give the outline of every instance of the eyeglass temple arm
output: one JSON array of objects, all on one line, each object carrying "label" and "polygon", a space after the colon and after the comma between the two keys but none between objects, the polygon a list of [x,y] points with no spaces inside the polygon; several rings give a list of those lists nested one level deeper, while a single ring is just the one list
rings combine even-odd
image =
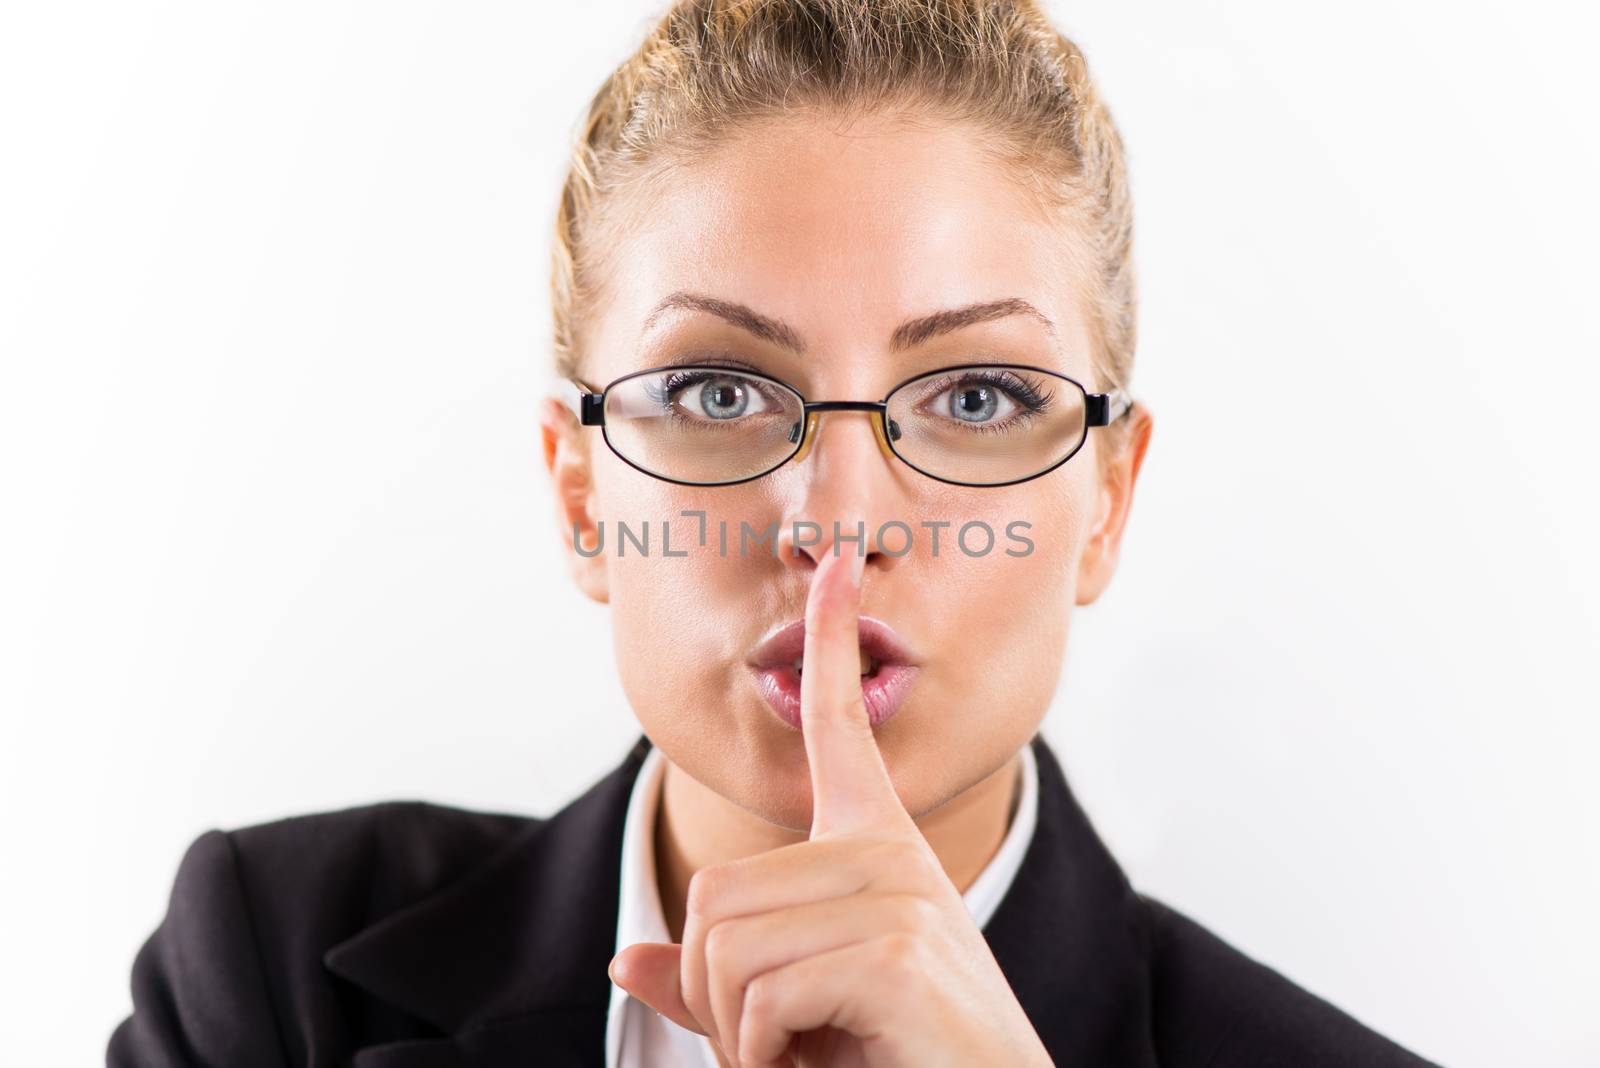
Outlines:
[{"label": "eyeglass temple arm", "polygon": [[1130,394],[1120,388],[1104,393],[1087,394],[1087,426],[1107,426],[1123,416],[1132,405],[1133,400]]},{"label": "eyeglass temple arm", "polygon": [[554,391],[558,399],[578,420],[581,426],[604,426],[603,393],[596,392],[580,380],[568,379],[557,383]]}]

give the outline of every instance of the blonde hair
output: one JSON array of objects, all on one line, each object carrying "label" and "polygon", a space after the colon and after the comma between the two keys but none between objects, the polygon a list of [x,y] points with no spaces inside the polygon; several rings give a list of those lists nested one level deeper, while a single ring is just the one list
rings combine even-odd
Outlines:
[{"label": "blonde hair", "polygon": [[695,149],[734,134],[742,124],[811,105],[855,114],[897,105],[926,106],[996,134],[1018,164],[1018,176],[1071,213],[1075,257],[1088,284],[1084,297],[1095,349],[1093,363],[1105,387],[1130,385],[1135,342],[1136,294],[1132,257],[1132,208],[1121,139],[1091,80],[1079,46],[1055,30],[1034,0],[680,0],[658,20],[637,50],[610,75],[593,98],[574,145],[557,217],[551,298],[557,371],[575,377],[581,355],[579,333],[608,252],[601,208],[620,190],[639,185],[651,164],[692,158]]}]

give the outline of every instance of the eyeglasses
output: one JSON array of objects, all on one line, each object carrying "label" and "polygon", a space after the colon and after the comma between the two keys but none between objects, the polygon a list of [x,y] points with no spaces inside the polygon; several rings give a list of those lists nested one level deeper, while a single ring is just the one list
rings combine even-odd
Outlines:
[{"label": "eyeglasses", "polygon": [[1123,389],[1091,394],[1080,382],[1058,372],[1017,364],[963,364],[924,373],[895,385],[881,401],[808,401],[796,388],[766,375],[719,365],[676,365],[642,370],[619,378],[598,392],[574,379],[563,398],[583,426],[600,426],[606,444],[621,460],[644,473],[669,482],[703,487],[749,482],[805,456],[814,440],[821,411],[862,411],[870,413],[880,449],[923,474],[946,484],[999,487],[1038,478],[1070,460],[1086,442],[1089,427],[1108,426],[1124,415],[1134,401]]}]

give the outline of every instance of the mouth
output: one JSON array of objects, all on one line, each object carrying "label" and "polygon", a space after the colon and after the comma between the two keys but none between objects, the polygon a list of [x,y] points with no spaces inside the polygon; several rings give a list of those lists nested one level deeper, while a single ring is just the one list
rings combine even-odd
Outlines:
[{"label": "mouth", "polygon": [[[858,620],[861,690],[871,726],[875,727],[893,716],[899,709],[919,669],[903,641],[885,622],[865,615]],[[805,624],[803,618],[782,626],[758,645],[748,661],[760,690],[777,717],[793,728],[801,729],[801,681],[804,670]]]}]

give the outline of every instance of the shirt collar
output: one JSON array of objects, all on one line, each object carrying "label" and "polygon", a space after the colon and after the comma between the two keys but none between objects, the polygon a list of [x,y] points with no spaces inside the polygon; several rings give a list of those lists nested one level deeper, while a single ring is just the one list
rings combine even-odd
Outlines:
[{"label": "shirt collar", "polygon": [[[660,750],[652,746],[644,759],[630,795],[623,831],[616,951],[640,941],[667,942],[671,940],[665,921],[656,877],[653,832],[665,765]],[[606,1029],[606,1066],[618,1068],[626,1013],[630,1001],[637,1003],[627,991],[613,983],[611,987]]]}]

